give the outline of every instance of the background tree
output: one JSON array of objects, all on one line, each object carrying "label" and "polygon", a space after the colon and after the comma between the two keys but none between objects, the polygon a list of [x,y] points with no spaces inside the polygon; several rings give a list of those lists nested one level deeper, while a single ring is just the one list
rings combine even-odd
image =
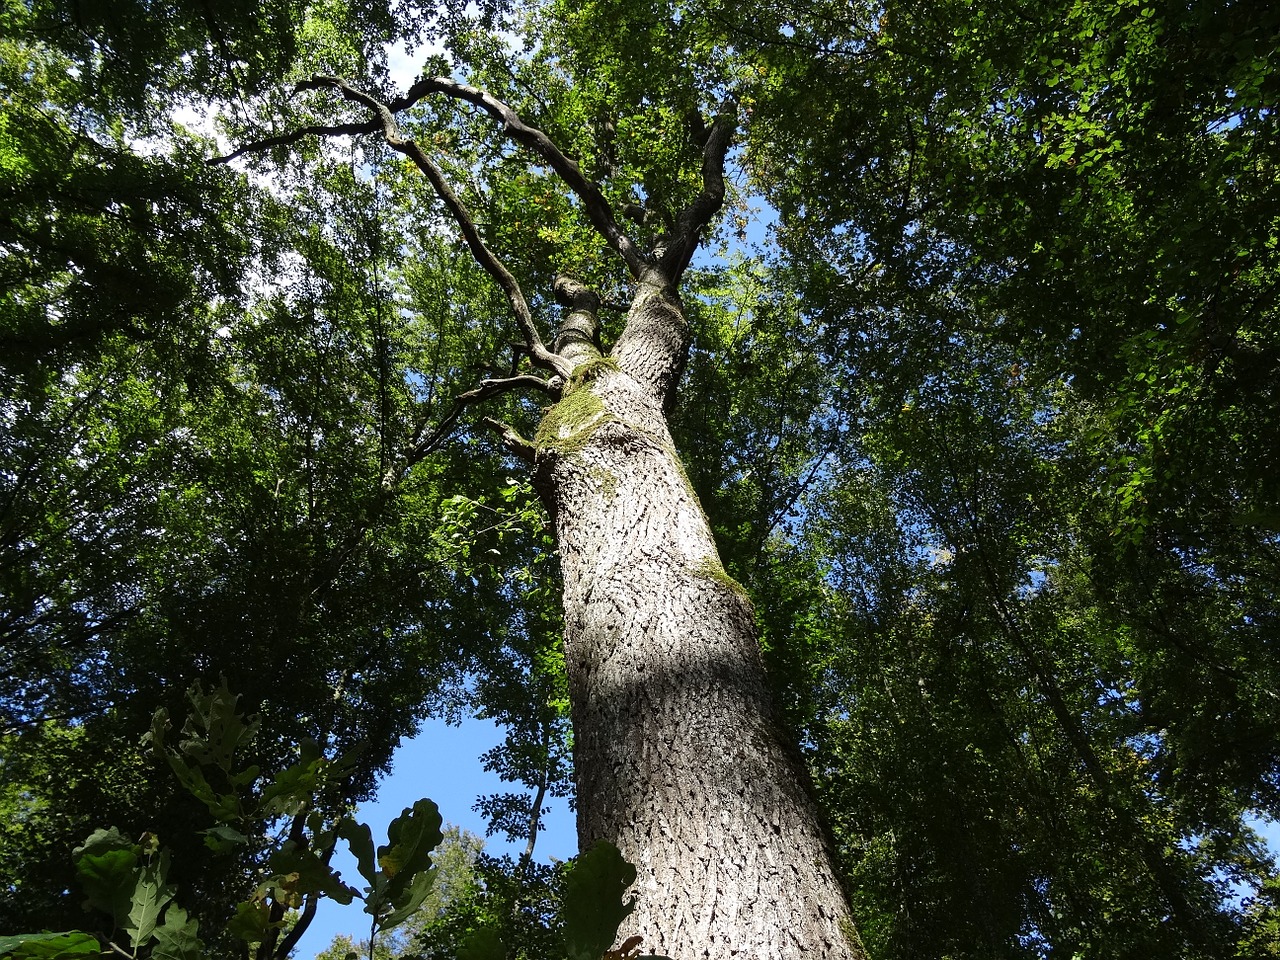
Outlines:
[{"label": "background tree", "polygon": [[1275,872],[1247,824],[1254,813],[1275,818],[1274,568],[1276,492],[1267,466],[1277,354],[1272,336],[1277,261],[1272,49],[1278,21],[1217,5],[1074,3],[1046,12],[974,4],[774,7],[737,17],[708,4],[680,23],[712,23],[756,64],[751,169],[780,214],[778,236],[829,375],[829,398],[850,430],[808,503],[800,562],[835,591],[809,609],[850,608],[844,627],[821,633],[794,686],[823,692],[803,729],[860,891],[856,910],[872,952],[887,955],[1039,955],[1068,948],[1094,957],[1149,952],[1228,955],[1247,915],[1240,902]]},{"label": "background tree", "polygon": [[[368,795],[396,744],[428,709],[457,709],[462,699],[450,686],[497,623],[514,594],[497,595],[454,571],[456,551],[433,536],[451,481],[423,463],[440,439],[453,381],[469,381],[473,338],[493,335],[464,321],[475,280],[446,267],[457,255],[439,240],[423,248],[403,295],[392,296],[387,267],[398,242],[372,213],[381,200],[351,154],[318,160],[307,179],[276,182],[277,195],[202,164],[211,147],[166,119],[197,84],[211,92],[238,89],[239,79],[204,40],[220,27],[202,9],[173,13],[191,33],[169,36],[172,60],[98,56],[156,32],[139,9],[102,23],[77,23],[72,8],[5,6],[5,138],[3,430],[3,772],[5,894],[0,907],[6,929],[68,928],[78,923],[70,851],[106,821],[133,836],[152,829],[181,843],[199,810],[153,771],[138,743],[158,705],[177,713],[191,680],[227,678],[276,739],[256,742],[264,769],[280,769],[303,738],[362,755],[362,764],[326,801],[336,807]],[[243,861],[203,856],[197,846],[174,851],[175,877],[210,924],[223,921],[247,883]],[[341,9],[290,28],[324,36],[360,37],[378,56],[391,34],[344,32]],[[248,44],[256,32],[238,21],[221,24]],[[400,303],[423,307],[411,327],[401,324]],[[180,66],[207,54],[212,60],[188,77]],[[492,478],[481,447],[467,463]],[[274,31],[251,42],[293,44]],[[278,83],[288,57],[263,74]],[[220,73],[220,86],[206,86],[204,68]]]}]

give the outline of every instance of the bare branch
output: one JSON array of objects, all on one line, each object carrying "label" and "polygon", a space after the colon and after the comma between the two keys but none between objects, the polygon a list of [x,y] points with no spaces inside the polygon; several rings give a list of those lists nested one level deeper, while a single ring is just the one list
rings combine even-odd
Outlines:
[{"label": "bare branch", "polygon": [[509,425],[490,417],[485,417],[482,422],[499,433],[504,446],[512,453],[529,463],[533,463],[536,455],[536,447]]},{"label": "bare branch", "polygon": [[389,470],[383,479],[383,487],[390,487],[395,483],[398,476],[436,450],[452,430],[462,412],[470,405],[516,389],[528,388],[538,390],[557,400],[561,393],[556,383],[536,376],[526,374],[504,378],[482,380],[478,386],[457,396],[450,410],[430,434],[422,436],[425,423],[420,427],[402,462]]},{"label": "bare branch", "polygon": [[533,375],[525,374],[505,378],[484,380],[476,387],[459,395],[457,399],[462,402],[469,403],[479,402],[494,396],[522,388],[536,389],[553,396],[558,392],[547,380]]},{"label": "bare branch", "polygon": [[565,155],[546,133],[522,120],[513,108],[484,91],[441,77],[419,79],[410,89],[407,95],[395,103],[414,104],[429,93],[441,93],[477,106],[502,123],[505,135],[543,159],[580,200],[593,227],[622,258],[633,277],[639,278],[648,261],[639,248],[620,227],[607,200],[596,183],[585,176],[577,163]]},{"label": "bare branch", "polygon": [[246,154],[261,152],[280,146],[287,146],[311,136],[329,137],[334,136],[370,134],[378,132],[381,127],[378,121],[367,121],[363,123],[351,123],[331,125],[313,125],[300,128],[290,132],[251,143],[241,147],[228,155],[212,158],[206,162],[210,165],[219,165],[226,164]]},{"label": "bare branch", "polygon": [[440,170],[417,142],[402,136],[391,107],[337,77],[318,75],[297,85],[298,91],[327,87],[337,90],[347,99],[364,106],[376,113],[385,141],[395,150],[409,157],[427,177],[433,188],[458,225],[475,259],[493,278],[506,295],[534,363],[566,377],[571,373],[571,365],[547,349],[538,332],[529,306],[515,277],[482,240],[477,226],[465,204],[455,194]]},{"label": "bare branch", "polygon": [[703,188],[695,200],[678,215],[672,240],[661,258],[662,273],[672,282],[677,282],[687,267],[700,241],[702,231],[723,205],[726,193],[724,174],[725,159],[737,125],[737,106],[730,100],[724,105],[707,133],[703,148],[702,174]]},{"label": "bare branch", "polygon": [[547,348],[538,333],[531,311],[516,279],[494,253],[484,244],[474,220],[465,206],[452,190],[441,172],[418,143],[387,134],[387,142],[393,148],[411,158],[425,175],[459,227],[475,259],[493,278],[506,295],[516,319],[531,358],[536,365],[550,369],[566,377],[571,367]]}]

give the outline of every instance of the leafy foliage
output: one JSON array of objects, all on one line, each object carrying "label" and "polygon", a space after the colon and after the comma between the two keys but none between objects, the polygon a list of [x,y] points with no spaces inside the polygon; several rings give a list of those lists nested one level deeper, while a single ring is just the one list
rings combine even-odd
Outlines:
[{"label": "leafy foliage", "polygon": [[[324,760],[313,746],[302,748],[298,762],[261,784],[258,766],[240,767],[238,755],[246,750],[260,727],[260,718],[245,718],[236,711],[237,699],[223,686],[206,694],[197,685],[190,693],[191,710],[178,747],[165,746],[166,712],[156,713],[151,740],[183,785],[204,802],[219,824],[202,832],[213,851],[254,843],[265,850],[258,886],[226,922],[226,933],[252,948],[259,959],[288,956],[322,896],[347,904],[359,897],[371,919],[371,941],[419,916],[441,870],[433,861],[444,839],[439,812],[432,801],[421,799],[389,824],[387,843],[375,849],[370,829],[344,813],[329,819],[322,813],[327,783],[348,765]],[[178,887],[169,881],[170,853],[151,832],[134,844],[115,828],[97,830],[74,851],[75,872],[88,906],[111,919],[97,935],[81,931],[5,937],[0,943],[0,955],[22,960],[73,958],[109,950],[131,957],[195,960],[207,955],[197,921],[175,902]],[[563,935],[570,960],[594,960],[606,956],[631,905],[623,897],[636,872],[610,844],[600,844],[578,858],[564,873]],[[433,921],[416,923],[416,936],[429,939],[442,914],[483,890],[467,878],[477,850],[453,868],[452,887]],[[490,921],[467,930],[458,946],[458,956],[505,958],[501,925]],[[328,864],[337,840],[345,840],[367,885],[362,893],[344,883]],[[292,821],[284,839],[267,839],[281,817]],[[286,910],[306,907],[300,919]]]},{"label": "leafy foliage", "polygon": [[[277,150],[235,171],[203,164],[214,143],[174,124],[172,109],[217,103],[239,139],[354,117],[315,91],[283,103],[283,84],[316,71],[341,73],[387,94],[386,44],[432,35],[443,43],[428,72],[464,71],[550,133],[654,245],[696,188],[706,117],[732,98],[747,122],[721,244],[767,241],[765,249],[690,277],[686,299],[695,337],[672,426],[733,575],[751,590],[778,699],[830,816],[873,956],[1224,956],[1274,953],[1275,872],[1249,818],[1280,813],[1276,663],[1277,443],[1276,13],[1234,4],[1064,0],[1031,8],[987,3],[556,3],[427,12],[401,4],[66,4],[49,1],[0,7],[0,424],[0,874],[15,878],[0,912],[5,930],[72,927],[73,866],[63,854],[104,822],[122,829],[85,863],[98,899],[121,932],[231,928],[263,938],[306,890],[355,897],[293,838],[268,855],[254,823],[302,814],[301,796],[329,815],[371,791],[395,744],[425,711],[478,710],[508,725],[509,742],[485,761],[525,790],[483,799],[496,829],[535,838],[543,799],[571,789],[553,551],[531,489],[508,479],[497,445],[449,412],[453,396],[513,364],[493,317],[504,304],[453,239],[423,178],[361,139]],[[550,171],[521,163],[480,114],[430,101],[404,117],[405,129],[430,146],[545,321],[553,275],[567,270],[621,300],[627,280]],[[480,863],[482,880],[430,927],[440,949],[484,958],[506,945],[549,955],[567,942],[553,903],[570,881],[530,860]],[[409,811],[383,849],[353,824],[316,828],[309,843],[346,841],[359,850],[371,924],[400,922],[432,895],[421,866],[438,828],[428,808]],[[190,682],[223,677],[264,720],[244,766],[229,763],[249,737],[219,700],[163,754],[181,792],[134,745],[159,706],[177,715]],[[97,941],[54,934],[24,941],[30,956],[86,955]],[[134,838],[153,828],[173,847],[170,867]],[[501,415],[532,423],[538,406],[506,398]],[[194,913],[156,912],[175,883]],[[767,229],[749,219],[752,194],[777,211]],[[447,425],[457,429],[453,456],[429,442]],[[359,764],[338,770],[322,758],[359,753]],[[269,877],[245,905],[244,877]],[[212,819],[193,839],[173,826]],[[490,28],[518,30],[518,50]]]}]

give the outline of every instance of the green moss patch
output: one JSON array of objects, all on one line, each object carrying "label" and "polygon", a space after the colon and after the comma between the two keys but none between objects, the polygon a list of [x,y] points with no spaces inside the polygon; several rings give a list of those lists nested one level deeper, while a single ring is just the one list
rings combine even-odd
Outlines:
[{"label": "green moss patch", "polygon": [[534,442],[538,449],[552,449],[564,454],[580,449],[600,425],[611,419],[600,399],[587,389],[567,392],[563,399],[548,409],[539,425]]},{"label": "green moss patch", "polygon": [[565,390],[566,395],[576,392],[579,388],[589,384],[607,370],[616,372],[620,370],[619,364],[611,357],[598,357],[579,365],[574,370]]},{"label": "green moss patch", "polygon": [[751,607],[751,600],[746,590],[740,583],[728,575],[721,564],[711,556],[707,556],[690,568],[695,575],[714,580],[734,592]]}]

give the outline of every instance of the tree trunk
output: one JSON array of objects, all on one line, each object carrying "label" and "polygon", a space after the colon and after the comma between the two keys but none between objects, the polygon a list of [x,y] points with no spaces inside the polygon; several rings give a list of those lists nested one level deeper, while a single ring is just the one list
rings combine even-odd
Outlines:
[{"label": "tree trunk", "polygon": [[594,310],[576,308],[562,327],[556,350],[577,364],[562,400],[549,410],[538,432],[535,477],[554,519],[565,584],[565,643],[573,715],[579,840],[584,849],[601,838],[614,842],[637,869],[637,906],[619,936],[642,935],[644,951],[683,960],[737,956],[755,958],[850,958],[862,956],[832,864],[831,851],[797,762],[779,735],[758,650],[751,605],[740,587],[725,574],[708,524],[674,447],[663,410],[683,362],[686,331],[681,302],[660,276],[645,276],[611,359],[596,351]]}]

